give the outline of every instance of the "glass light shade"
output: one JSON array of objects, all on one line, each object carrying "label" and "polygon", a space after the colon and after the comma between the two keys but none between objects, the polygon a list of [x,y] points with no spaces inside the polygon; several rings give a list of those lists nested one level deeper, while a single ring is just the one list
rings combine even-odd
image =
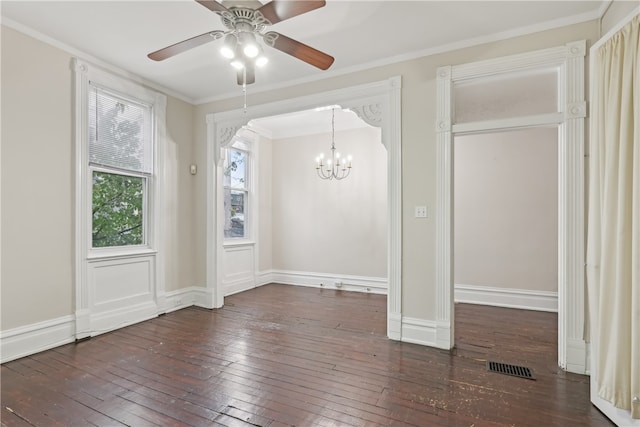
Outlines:
[{"label": "glass light shade", "polygon": [[249,58],[254,58],[258,56],[260,52],[260,49],[254,34],[249,32],[241,32],[238,36],[238,40],[242,47],[244,55]]},{"label": "glass light shade", "polygon": [[226,46],[222,46],[222,47],[220,50],[221,55],[226,58],[229,59],[230,59],[234,58],[235,54],[234,55],[234,50]]},{"label": "glass light shade", "polygon": [[224,43],[220,50],[222,56],[228,59],[233,59],[235,56],[235,49],[237,42],[236,37],[232,34],[228,34],[225,38]]},{"label": "glass light shade", "polygon": [[246,56],[250,58],[254,58],[258,56],[259,52],[258,46],[254,44],[249,44],[245,46],[244,45],[243,51]]},{"label": "glass light shade", "polygon": [[244,67],[244,63],[241,61],[237,59],[234,60],[230,62],[231,66],[238,70],[242,70]]},{"label": "glass light shade", "polygon": [[255,65],[259,67],[261,67],[267,64],[268,63],[268,59],[266,56],[262,55],[258,57],[257,57],[255,61]]}]

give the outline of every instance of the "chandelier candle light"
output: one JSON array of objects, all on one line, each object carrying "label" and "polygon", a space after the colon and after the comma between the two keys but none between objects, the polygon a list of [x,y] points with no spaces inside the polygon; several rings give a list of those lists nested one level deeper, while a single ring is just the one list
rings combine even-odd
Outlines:
[{"label": "chandelier candle light", "polygon": [[352,156],[350,155],[345,158],[341,158],[340,152],[336,152],[335,141],[335,108],[331,108],[332,112],[332,121],[331,154],[325,163],[324,153],[321,153],[316,159],[316,168],[318,175],[321,179],[330,180],[334,179],[341,180],[347,177],[350,173],[352,166]]}]

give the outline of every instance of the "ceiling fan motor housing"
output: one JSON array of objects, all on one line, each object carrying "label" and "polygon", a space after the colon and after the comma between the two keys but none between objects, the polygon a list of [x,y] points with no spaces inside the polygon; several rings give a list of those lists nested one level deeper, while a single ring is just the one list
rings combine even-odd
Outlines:
[{"label": "ceiling fan motor housing", "polygon": [[223,24],[227,29],[233,33],[250,32],[259,34],[264,31],[265,27],[271,24],[261,13],[255,10],[244,8],[233,8],[228,11],[231,13],[222,13],[221,15]]}]

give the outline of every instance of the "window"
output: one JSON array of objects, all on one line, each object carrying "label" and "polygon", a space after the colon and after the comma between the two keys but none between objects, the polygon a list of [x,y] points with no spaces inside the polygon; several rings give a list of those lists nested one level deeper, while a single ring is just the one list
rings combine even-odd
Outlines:
[{"label": "window", "polygon": [[233,146],[225,150],[225,157],[223,169],[224,203],[225,220],[224,223],[224,235],[225,239],[234,238],[244,238],[248,237],[247,228],[247,219],[249,198],[248,171],[249,166],[248,161],[249,157],[249,153],[242,149]]},{"label": "window", "polygon": [[151,131],[151,107],[102,88],[89,84],[88,113],[88,158],[91,181],[91,247],[96,248],[147,245],[148,190],[153,171],[153,157]]}]

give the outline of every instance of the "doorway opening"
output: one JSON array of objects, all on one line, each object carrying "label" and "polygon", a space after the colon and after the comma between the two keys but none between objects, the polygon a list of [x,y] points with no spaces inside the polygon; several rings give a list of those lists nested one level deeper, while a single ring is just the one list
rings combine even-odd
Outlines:
[{"label": "doorway opening", "polygon": [[[550,126],[454,135],[453,258],[454,272],[455,320],[463,327],[456,330],[455,339],[457,354],[478,358],[526,364],[535,362],[534,370],[547,370],[557,364],[558,238],[558,127]],[[479,329],[473,325],[475,316],[482,316],[491,329]],[[544,356],[535,354],[544,347]],[[528,319],[522,323],[515,319]]]},{"label": "doorway opening", "polygon": [[[223,178],[222,164],[224,148],[228,146],[238,131],[246,127],[251,120],[308,110],[329,105],[338,105],[353,112],[367,124],[379,129],[382,144],[386,150],[387,164],[387,248],[386,252],[387,278],[387,336],[392,339],[400,339],[401,327],[401,160],[400,130],[401,116],[401,77],[393,77],[384,81],[255,106],[247,110],[237,110],[207,115],[207,145],[208,149],[207,186],[207,284],[199,304],[205,307],[220,307],[224,304],[223,269],[224,258],[223,221],[217,207],[222,206],[223,200],[218,184]],[[259,280],[279,281],[277,275],[272,273],[270,278],[264,277]],[[317,154],[313,154],[311,166]]]},{"label": "doorway opening", "polygon": [[[224,203],[218,206],[218,217],[224,219],[222,281],[225,296],[274,282],[284,284],[382,294],[387,292],[387,154],[381,140],[381,130],[364,122],[353,112],[336,105],[274,116],[252,119],[245,128],[241,129],[224,150],[222,181],[217,189],[224,192]],[[348,178],[325,180],[319,178],[317,157],[325,153],[324,163],[331,161],[329,149],[334,143],[337,148],[337,159],[352,157]]]},{"label": "doorway opening", "polygon": [[[436,318],[438,347],[450,349],[454,346],[454,322],[453,207],[453,148],[455,135],[493,131],[497,129],[513,129],[546,126],[558,126],[558,334],[558,364],[562,369],[583,374],[587,372],[587,345],[583,338],[584,310],[584,122],[586,115],[586,103],[584,97],[584,59],[586,52],[585,40],[553,48],[456,66],[440,67],[437,72],[438,102],[437,130],[436,271]],[[545,93],[538,88],[554,88],[552,96],[539,96]]]}]

